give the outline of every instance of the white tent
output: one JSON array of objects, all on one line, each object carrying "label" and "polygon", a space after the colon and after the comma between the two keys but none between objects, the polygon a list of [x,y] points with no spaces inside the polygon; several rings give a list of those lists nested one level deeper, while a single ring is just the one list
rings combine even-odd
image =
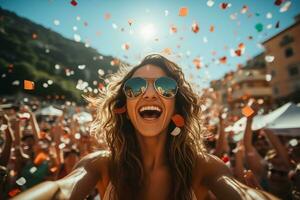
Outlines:
[{"label": "white tent", "polygon": [[74,118],[78,120],[77,121],[81,124],[88,122],[94,121],[93,120],[92,115],[90,113],[86,112],[81,112],[76,114],[75,113]]},{"label": "white tent", "polygon": [[37,111],[36,112],[37,115],[41,115],[54,116],[61,116],[63,115],[63,111],[53,107],[51,104],[50,106],[43,108]]},{"label": "white tent", "polygon": [[[264,115],[258,115],[253,118],[253,121],[251,129],[255,131],[260,129],[263,128],[271,129],[275,134],[282,135],[296,136],[300,136],[300,107],[299,107],[292,103],[288,103],[284,105],[268,114]],[[224,129],[228,132],[233,131],[237,136],[235,137],[241,138],[241,134],[243,135],[246,125],[246,117],[243,117],[232,125]]]}]

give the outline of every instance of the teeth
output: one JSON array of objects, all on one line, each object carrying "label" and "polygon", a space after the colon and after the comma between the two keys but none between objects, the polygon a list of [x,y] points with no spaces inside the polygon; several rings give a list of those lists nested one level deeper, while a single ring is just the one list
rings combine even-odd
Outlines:
[{"label": "teeth", "polygon": [[145,106],[141,108],[140,108],[139,112],[141,112],[147,110],[155,110],[161,112],[161,109],[159,107],[155,106]]}]

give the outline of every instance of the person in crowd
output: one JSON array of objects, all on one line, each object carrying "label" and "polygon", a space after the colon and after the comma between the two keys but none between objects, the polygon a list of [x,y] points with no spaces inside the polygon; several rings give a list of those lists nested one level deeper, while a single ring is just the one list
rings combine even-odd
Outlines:
[{"label": "person in crowd", "polygon": [[124,75],[124,70],[112,77],[111,81],[106,90],[103,90],[97,98],[89,98],[97,108],[97,116],[92,127],[92,132],[100,139],[106,139],[110,152],[95,152],[84,157],[70,174],[60,180],[44,182],[18,195],[13,199],[84,199],[96,186],[102,199],[158,199],[181,199],[205,199],[210,190],[219,199],[277,199],[276,197],[264,191],[247,186],[234,179],[228,167],[218,158],[207,153],[203,145],[200,102],[188,83],[177,64],[158,54],[154,54],[145,57],[142,62]]}]

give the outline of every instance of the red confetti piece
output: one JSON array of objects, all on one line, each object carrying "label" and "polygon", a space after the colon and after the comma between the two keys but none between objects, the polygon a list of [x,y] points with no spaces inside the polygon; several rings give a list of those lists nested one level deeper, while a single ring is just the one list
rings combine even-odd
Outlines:
[{"label": "red confetti piece", "polygon": [[222,56],[219,60],[220,63],[222,64],[226,64],[227,60],[227,57],[225,55],[223,58]]},{"label": "red confetti piece", "polygon": [[238,56],[241,56],[242,52],[240,49],[236,49],[238,50],[235,50],[235,54]]},{"label": "red confetti piece", "polygon": [[227,9],[229,4],[224,2],[220,4],[220,8],[224,10]]},{"label": "red confetti piece", "polygon": [[199,27],[199,26],[195,21],[192,25],[192,30],[194,33],[198,33],[200,28]]},{"label": "red confetti piece", "polygon": [[34,160],[34,164],[37,165],[39,165],[48,158],[48,155],[42,152],[38,154]]},{"label": "red confetti piece", "polygon": [[277,6],[280,6],[283,2],[285,0],[277,0],[273,3]]},{"label": "red confetti piece", "polygon": [[17,195],[17,194],[21,192],[21,190],[17,188],[15,189],[11,189],[13,190],[9,191],[8,195],[11,197],[13,197]]},{"label": "red confetti piece", "polygon": [[224,163],[227,163],[229,161],[229,157],[226,155],[225,155],[221,158]]},{"label": "red confetti piece", "polygon": [[78,4],[76,0],[73,0],[70,2],[72,6],[77,6],[77,4]]},{"label": "red confetti piece", "polygon": [[179,16],[183,16],[181,17],[186,16],[188,15],[188,8],[187,7],[183,7],[181,8],[180,8],[179,12]]}]

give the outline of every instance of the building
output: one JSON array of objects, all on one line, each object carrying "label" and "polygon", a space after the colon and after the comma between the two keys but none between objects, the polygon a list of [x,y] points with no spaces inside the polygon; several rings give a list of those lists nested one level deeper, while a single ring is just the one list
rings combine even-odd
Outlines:
[{"label": "building", "polygon": [[286,29],[274,36],[263,42],[263,44],[266,50],[265,52],[266,56],[274,57],[274,60],[267,63],[267,73],[270,73],[272,75],[272,79],[270,83],[272,87],[272,93],[276,103],[282,104],[288,101],[300,102],[300,14],[295,17],[295,23]]}]

